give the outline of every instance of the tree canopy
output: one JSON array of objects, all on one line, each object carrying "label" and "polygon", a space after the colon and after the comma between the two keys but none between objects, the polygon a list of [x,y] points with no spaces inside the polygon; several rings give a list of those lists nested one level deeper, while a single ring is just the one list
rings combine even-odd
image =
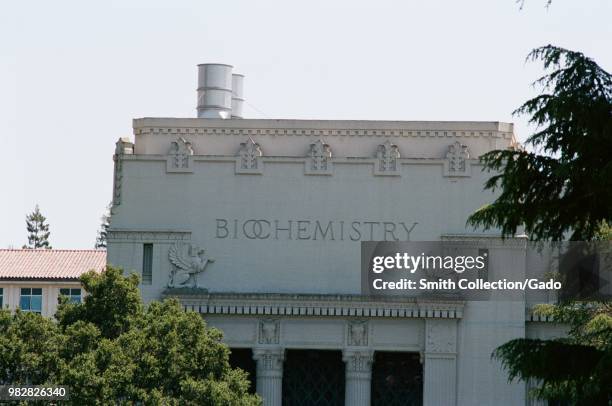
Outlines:
[{"label": "tree canopy", "polygon": [[[486,169],[495,173],[485,184],[485,189],[500,190],[500,194],[494,202],[479,209],[469,218],[468,223],[486,228],[500,227],[503,236],[512,236],[522,226],[530,239],[537,241],[584,240],[612,241],[612,77],[593,60],[580,53],[549,45],[534,50],[529,56],[529,60],[542,60],[546,69],[552,70],[534,83],[541,88],[541,94],[516,109],[515,114],[528,114],[537,131],[526,140],[533,151],[521,149],[492,151],[481,157]],[[512,340],[496,349],[493,355],[508,370],[510,379],[533,380],[537,385],[533,394],[538,398],[578,405],[612,405],[612,303],[603,299],[596,301],[569,301],[555,305],[539,305],[535,311],[569,327],[568,337],[552,340],[544,340],[521,338]]]},{"label": "tree canopy", "polygon": [[229,367],[229,348],[221,342],[222,335],[218,330],[207,327],[201,316],[195,312],[185,311],[176,300],[170,299],[145,306],[142,302],[137,287],[139,279],[135,276],[124,277],[120,269],[109,267],[102,274],[91,272],[82,276],[82,283],[88,293],[81,304],[64,301],[60,304],[56,321],[31,313],[17,311],[13,314],[6,310],[0,311],[0,382],[65,385],[70,388],[70,399],[62,404],[76,405],[139,404],[152,405],[260,405],[260,397],[248,393],[249,383],[245,372]]},{"label": "tree canopy", "polygon": [[567,235],[572,240],[591,240],[596,236],[603,223],[612,224],[612,77],[594,61],[581,53],[549,45],[533,50],[528,60],[542,60],[545,68],[553,70],[533,83],[541,88],[541,94],[529,100],[516,110],[514,114],[528,114],[537,131],[527,139],[526,145],[534,148],[532,152],[523,149],[490,151],[481,157],[486,169],[495,173],[485,184],[485,189],[499,190],[500,194],[494,202],[484,206],[469,217],[468,223],[477,227],[500,228],[504,236],[514,235],[520,227],[524,227],[526,234],[533,240],[563,240]]}]

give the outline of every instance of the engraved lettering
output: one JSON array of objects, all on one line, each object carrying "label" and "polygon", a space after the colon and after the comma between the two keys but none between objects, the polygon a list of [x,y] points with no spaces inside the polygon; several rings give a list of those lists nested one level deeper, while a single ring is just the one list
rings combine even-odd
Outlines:
[{"label": "engraved lettering", "polygon": [[351,223],[351,227],[353,231],[357,234],[356,236],[352,235],[350,237],[351,240],[354,241],[359,241],[361,238],[361,232],[359,228],[361,222],[355,221]]},{"label": "engraved lettering", "polygon": [[418,223],[382,221],[360,221],[330,220],[294,220],[262,219],[229,219],[217,218],[215,222],[214,238],[221,239],[230,238],[234,239],[265,240],[269,239],[282,240],[297,240],[340,241],[391,241],[410,240],[411,234]]},{"label": "engraved lettering", "polygon": [[318,232],[321,236],[321,239],[325,240],[326,238],[327,240],[327,235],[329,232],[330,236],[330,240],[335,240],[333,230],[333,222],[331,221],[328,222],[324,232],[322,229],[321,224],[318,220],[316,222],[313,240],[317,240],[317,236]]},{"label": "engraved lettering", "polygon": [[[229,235],[229,231],[227,228],[227,220],[223,219],[216,219],[216,226],[217,224],[216,233],[216,238],[220,238],[221,239],[225,238]],[[224,234],[220,234],[220,230],[224,232]]]},{"label": "engraved lettering", "polygon": [[363,223],[366,224],[370,226],[369,230],[370,232],[369,237],[369,241],[373,241],[374,239],[374,225],[378,225],[379,223],[380,222],[375,222],[367,221]]},{"label": "engraved lettering", "polygon": [[310,235],[308,234],[308,230],[307,226],[310,224],[310,220],[298,220],[297,223],[297,239],[300,240],[306,240],[310,239]]},{"label": "engraved lettering", "polygon": [[[384,227],[384,240],[387,241],[397,241],[399,240],[394,234],[396,227],[395,223],[389,222],[385,222],[383,223]],[[391,239],[386,238],[389,235],[391,235]]]},{"label": "engraved lettering", "polygon": [[292,231],[291,233],[292,220],[288,220],[288,227],[286,228],[282,228],[278,226],[279,224],[279,220],[274,220],[275,226],[275,239],[278,240],[278,232],[281,231],[286,231],[288,232],[288,236],[287,238],[288,240],[292,240]]},{"label": "engraved lettering", "polygon": [[259,238],[262,239],[267,239],[270,237],[270,233],[271,223],[267,220],[263,219],[258,221],[261,224],[265,224],[267,232],[268,233],[262,234],[260,234]]},{"label": "engraved lettering", "polygon": [[399,224],[403,227],[406,233],[406,241],[409,241],[410,239],[410,235],[412,231],[416,226],[418,223],[419,222],[414,222],[409,229],[404,222],[400,222]]}]

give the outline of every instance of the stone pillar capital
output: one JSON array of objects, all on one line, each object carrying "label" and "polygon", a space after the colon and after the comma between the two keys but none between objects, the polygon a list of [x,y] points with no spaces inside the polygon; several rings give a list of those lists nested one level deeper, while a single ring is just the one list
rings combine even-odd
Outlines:
[{"label": "stone pillar capital", "polygon": [[370,391],[373,357],[374,354],[372,350],[353,350],[345,349],[343,352],[343,360],[346,364],[346,376],[345,399],[346,405],[357,406],[369,406],[370,402]]},{"label": "stone pillar capital", "polygon": [[275,348],[253,348],[253,358],[257,363],[257,393],[262,396],[264,406],[280,406],[282,402],[282,385],[283,365],[285,353],[283,348],[273,347]]},{"label": "stone pillar capital", "polygon": [[346,364],[346,369],[347,373],[354,372],[366,372],[370,373],[374,354],[372,350],[343,350],[343,360]]},{"label": "stone pillar capital", "polygon": [[282,369],[284,360],[285,352],[283,348],[254,348],[253,351],[253,359],[257,361],[258,374],[260,369],[262,371],[279,371],[282,375]]}]

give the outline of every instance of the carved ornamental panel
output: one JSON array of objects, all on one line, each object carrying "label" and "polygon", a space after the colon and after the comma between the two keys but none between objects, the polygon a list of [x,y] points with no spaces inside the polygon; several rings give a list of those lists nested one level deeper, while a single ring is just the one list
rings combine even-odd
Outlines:
[{"label": "carved ornamental panel", "polygon": [[193,156],[194,152],[191,143],[187,141],[182,137],[178,137],[177,141],[172,142],[168,153],[166,169],[168,173],[193,173]]},{"label": "carved ornamental panel", "polygon": [[387,140],[384,144],[379,144],[376,153],[376,161],[374,169],[374,175],[385,176],[400,176],[400,161],[399,163],[400,154],[398,146]]},{"label": "carved ornamental panel", "polygon": [[467,146],[460,143],[457,140],[455,143],[449,146],[445,157],[444,168],[444,176],[449,177],[467,177],[471,176],[471,166],[469,160],[470,156],[469,151]]},{"label": "carved ornamental panel", "polygon": [[327,144],[320,140],[310,145],[305,164],[305,174],[310,175],[332,175],[332,154],[331,147]]},{"label": "carved ornamental panel", "polygon": [[259,144],[255,142],[249,137],[248,140],[240,144],[240,149],[239,149],[236,161],[236,174],[263,174],[263,163],[261,157],[263,156],[263,152]]}]

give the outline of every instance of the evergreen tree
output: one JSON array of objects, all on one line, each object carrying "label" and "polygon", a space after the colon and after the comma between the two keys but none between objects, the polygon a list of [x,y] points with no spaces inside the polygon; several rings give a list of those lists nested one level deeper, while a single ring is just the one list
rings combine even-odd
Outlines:
[{"label": "evergreen tree", "polygon": [[485,189],[502,191],[494,202],[479,209],[468,220],[469,224],[486,228],[499,227],[505,237],[514,235],[519,227],[523,226],[527,235],[534,241],[561,241],[569,235],[571,240],[591,240],[596,238],[603,223],[612,224],[612,76],[591,59],[580,53],[549,45],[534,50],[528,57],[532,60],[542,59],[545,68],[554,70],[533,83],[542,87],[542,93],[522,105],[515,113],[531,115],[529,122],[537,126],[537,131],[527,139],[526,145],[533,147],[534,152],[523,150],[494,150],[483,155],[481,159],[487,169],[497,173],[485,183]]},{"label": "evergreen tree", "polygon": [[[542,59],[545,68],[554,70],[535,82],[543,87],[542,94],[526,102],[515,113],[531,115],[530,121],[539,128],[526,141],[536,152],[524,150],[494,150],[481,157],[486,169],[496,172],[485,184],[486,189],[500,189],[499,197],[473,214],[468,221],[472,226],[499,227],[503,236],[513,236],[522,225],[529,238],[535,241],[561,241],[567,236],[572,240],[611,241],[612,216],[612,76],[584,54],[548,45],[534,50],[530,55],[531,60]],[[522,338],[512,340],[496,349],[493,355],[508,370],[510,379],[532,380],[538,384],[532,394],[541,399],[573,405],[612,405],[612,303],[604,298],[598,301],[582,302],[574,301],[536,307],[536,313],[545,315],[569,327],[569,335],[563,339],[545,340]]]},{"label": "evergreen tree", "polygon": [[110,204],[106,209],[101,219],[101,225],[96,238],[95,249],[106,249],[107,245],[107,234],[110,227]]},{"label": "evergreen tree", "polygon": [[41,248],[50,249],[52,248],[49,242],[49,238],[50,234],[49,230],[49,226],[46,222],[46,217],[42,215],[37,204],[34,211],[30,214],[26,216],[26,226],[28,234],[28,244],[23,246],[23,248],[32,249],[37,249]]}]

